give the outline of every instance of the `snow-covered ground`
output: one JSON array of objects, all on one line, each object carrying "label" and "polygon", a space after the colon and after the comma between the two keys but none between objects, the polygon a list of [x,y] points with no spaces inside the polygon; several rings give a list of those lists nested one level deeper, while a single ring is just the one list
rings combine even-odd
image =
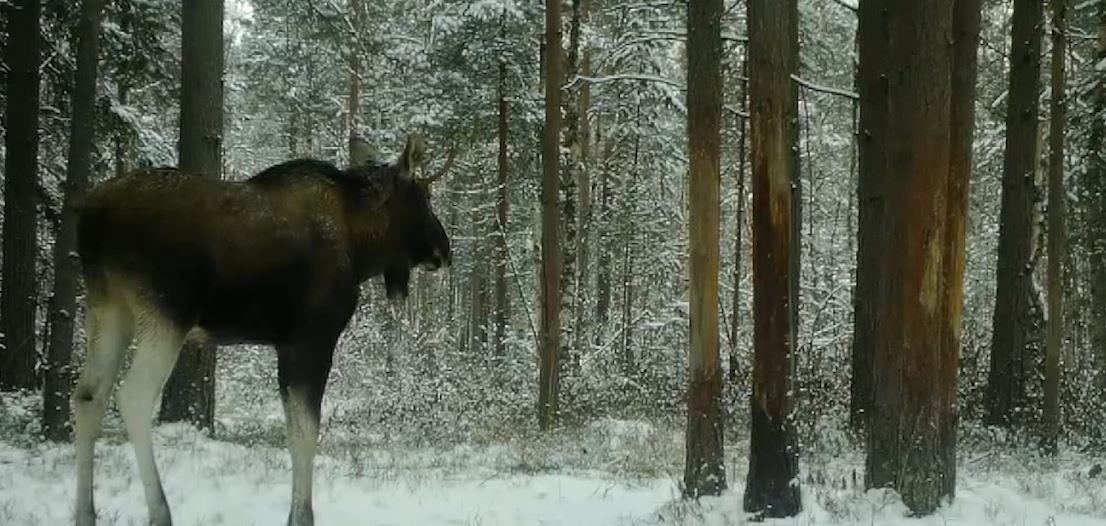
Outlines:
[{"label": "snow-covered ground", "polygon": [[[546,444],[529,447],[515,443],[445,448],[357,449],[346,444],[321,457],[317,467],[316,516],[319,525],[717,525],[742,523],[746,517],[740,509],[744,467],[739,443],[730,456],[731,487],[725,495],[692,505],[679,501],[679,465],[669,465],[655,472],[634,468],[634,462],[656,457],[657,439],[679,452],[678,433],[662,433],[645,423],[607,420],[586,428],[577,443],[563,445],[560,452]],[[862,458],[855,452],[821,457],[804,465],[804,512],[797,517],[768,524],[1053,525],[1106,525],[1106,479],[1086,474],[1089,459],[1068,455],[1055,460],[990,453],[963,459],[956,502],[925,519],[906,519],[904,507],[893,493],[857,489],[851,478],[862,469]],[[273,525],[285,521],[289,482],[287,453],[281,448],[265,445],[245,445],[210,439],[184,425],[158,427],[156,444],[167,494],[178,525]],[[69,525],[73,486],[73,454],[68,446],[0,443],[0,525]],[[99,447],[95,495],[102,524],[144,525],[145,509],[129,445],[110,435]]]}]

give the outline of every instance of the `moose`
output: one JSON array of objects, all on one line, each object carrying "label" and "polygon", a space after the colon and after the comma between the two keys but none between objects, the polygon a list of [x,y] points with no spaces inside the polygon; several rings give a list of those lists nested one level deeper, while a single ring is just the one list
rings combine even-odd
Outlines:
[{"label": "moose", "polygon": [[109,180],[88,191],[77,205],[79,258],[86,291],[87,356],[73,393],[77,477],[75,519],[77,526],[94,525],[93,483],[94,447],[119,369],[132,338],[136,346],[131,366],[117,394],[117,404],[134,451],[152,526],[170,526],[171,516],[154,459],[152,443],[152,410],[186,340],[199,339],[221,344],[250,343],[274,346],[278,359],[278,383],[286,419],[287,442],[292,461],[292,489],[289,526],[313,525],[312,484],[322,401],[336,343],[356,308],[362,282],[382,274],[389,298],[405,299],[412,268],[433,271],[452,263],[450,239],[430,206],[429,185],[448,171],[455,157],[453,149],[439,172],[423,179],[413,175],[425,155],[424,141],[413,134],[396,162],[355,162],[345,170],[320,160],[298,159],[273,166],[242,182],[220,181],[168,168],[148,169]]}]

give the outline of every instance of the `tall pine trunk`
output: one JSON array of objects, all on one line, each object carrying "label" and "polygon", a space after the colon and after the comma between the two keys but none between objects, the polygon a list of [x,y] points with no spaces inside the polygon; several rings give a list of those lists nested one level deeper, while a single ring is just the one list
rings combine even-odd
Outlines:
[{"label": "tall pine trunk", "polygon": [[542,430],[549,430],[557,419],[558,407],[561,331],[561,257],[558,233],[559,221],[558,213],[559,133],[560,128],[561,44],[560,0],[546,0],[545,33],[545,83],[545,123],[543,137],[543,172],[541,198],[542,207],[541,274],[541,339],[538,408],[538,423]]},{"label": "tall pine trunk", "polygon": [[[222,177],[223,89],[224,40],[223,31],[224,0],[185,0],[182,5],[180,135],[179,145],[180,167],[184,172],[217,179]],[[162,422],[189,421],[201,428],[212,430],[214,421],[216,348],[213,344],[186,343],[164,390],[159,418]]]},{"label": "tall pine trunk", "polygon": [[74,90],[72,96],[72,113],[63,206],[60,226],[53,250],[54,282],[48,317],[50,326],[43,397],[44,410],[43,419],[44,432],[49,440],[63,441],[69,438],[70,393],[72,386],[71,364],[79,268],[79,261],[71,255],[76,250],[76,200],[83,192],[90,180],[96,123],[95,98],[102,0],[83,0],[77,28],[77,58]]},{"label": "tall pine trunk", "polygon": [[794,419],[794,378],[797,329],[797,290],[799,286],[797,267],[798,203],[792,190],[797,174],[796,148],[798,107],[797,90],[791,76],[798,73],[798,9],[796,0],[750,0],[748,8],[749,60],[749,92],[752,142],[754,333],[753,383],[750,399],[751,423],[748,478],[744,498],[744,510],[765,517],[789,517],[799,513],[801,506],[798,478],[798,449]]},{"label": "tall pine trunk", "polygon": [[1061,348],[1064,336],[1063,277],[1063,264],[1066,259],[1066,201],[1064,193],[1064,138],[1066,119],[1065,82],[1066,20],[1067,0],[1052,0],[1051,106],[1050,116],[1048,192],[1048,261],[1047,265],[1048,311],[1047,343],[1045,365],[1044,402],[1042,425],[1042,448],[1049,454],[1056,454],[1061,422],[1059,400],[1061,376]]},{"label": "tall pine trunk", "polygon": [[[1097,386],[1102,397],[1106,400],[1106,150],[1106,70],[1098,70],[1093,74],[1096,85],[1094,92],[1090,131],[1088,139],[1088,159],[1084,184],[1087,197],[1087,244],[1090,252],[1089,263],[1091,302],[1092,349],[1097,367]],[[1102,63],[1106,58],[1106,1],[1100,1],[1098,8],[1098,33],[1097,52],[1094,63]]]},{"label": "tall pine trunk", "polygon": [[720,208],[720,127],[722,99],[721,62],[722,51],[721,36],[722,0],[691,0],[688,7],[687,86],[690,217],[689,247],[690,299],[690,340],[684,496],[693,498],[720,494],[726,487],[723,453],[723,424],[721,416],[721,386],[722,374],[718,343],[718,283]]},{"label": "tall pine trunk", "polygon": [[882,234],[885,203],[884,187],[887,176],[886,144],[888,127],[887,101],[889,57],[889,40],[887,13],[884,1],[861,0],[858,11],[858,38],[859,131],[858,135],[859,169],[857,192],[858,209],[856,270],[854,296],[854,332],[852,346],[850,397],[850,421],[854,429],[863,429],[872,404],[872,363],[881,308],[879,293],[884,272],[878,260],[884,251]]},{"label": "tall pine trunk", "polygon": [[[737,211],[735,219],[734,236],[731,308],[728,383],[730,387],[736,389],[740,380],[737,367],[740,348],[738,344],[740,321],[741,292],[740,287],[744,273],[742,261],[746,185],[747,119],[742,117],[739,124],[737,185]],[[741,112],[748,113],[747,95],[748,48],[746,44],[741,66],[741,76],[739,92],[739,101]]]},{"label": "tall pine trunk", "polygon": [[887,110],[896,120],[895,133],[888,136],[886,155],[888,171],[897,175],[887,179],[886,192],[884,252],[879,259],[888,277],[880,294],[883,309],[872,363],[875,376],[867,445],[866,486],[894,488],[915,516],[929,515],[955,494],[955,443],[958,418],[956,391],[965,245],[965,220],[971,156],[972,122],[979,9],[977,0],[896,0],[888,6],[889,34],[894,35],[888,57],[903,68],[889,78]]},{"label": "tall pine trunk", "polygon": [[4,50],[9,70],[7,74],[4,186],[4,201],[2,283],[0,293],[0,390],[38,388],[36,340],[35,336],[37,297],[36,260],[38,256],[36,205],[38,201],[37,188],[38,183],[40,50],[41,46],[39,0],[15,0],[5,6],[8,34]]},{"label": "tall pine trunk", "polygon": [[506,63],[501,60],[498,70],[497,104],[498,122],[497,133],[498,139],[496,209],[496,228],[495,295],[495,355],[500,358],[506,357],[506,338],[509,313],[507,274],[509,252],[507,234],[507,225],[509,208],[508,193],[508,110],[506,90],[507,72]]},{"label": "tall pine trunk", "polygon": [[[576,252],[577,261],[575,306],[573,310],[574,320],[574,340],[572,345],[580,354],[590,340],[589,335],[593,325],[586,314],[591,295],[589,286],[590,242],[592,203],[591,187],[592,151],[591,123],[589,119],[591,100],[591,86],[589,82],[581,82],[575,106],[578,126],[576,143],[578,151],[574,177],[578,193]],[[580,43],[578,35],[576,45],[582,47],[578,72],[580,76],[587,77],[591,76],[591,64],[592,48]],[[578,16],[579,24],[586,25],[590,20],[590,0],[581,0]]]},{"label": "tall pine trunk", "polygon": [[1039,314],[1034,312],[1034,295],[1032,254],[1033,212],[1035,193],[1034,176],[1037,157],[1038,118],[1039,108],[1038,97],[1041,63],[1040,59],[1044,3],[1040,0],[1014,0],[1011,60],[1006,126],[1006,147],[1004,163],[998,252],[996,302],[994,314],[990,368],[985,396],[985,422],[994,425],[1011,425],[1026,406],[1026,384],[1030,371],[1029,343],[1039,329],[1037,325]]}]

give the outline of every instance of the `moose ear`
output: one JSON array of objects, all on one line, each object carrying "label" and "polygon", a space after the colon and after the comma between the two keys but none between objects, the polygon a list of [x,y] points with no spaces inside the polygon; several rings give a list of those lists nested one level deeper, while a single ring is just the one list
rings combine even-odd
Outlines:
[{"label": "moose ear", "polygon": [[423,162],[425,151],[425,143],[421,137],[416,134],[408,135],[408,140],[399,164],[402,172],[408,174],[414,171]]},{"label": "moose ear", "polygon": [[370,144],[360,137],[352,136],[349,142],[350,166],[355,167],[366,166],[377,157],[377,152]]}]

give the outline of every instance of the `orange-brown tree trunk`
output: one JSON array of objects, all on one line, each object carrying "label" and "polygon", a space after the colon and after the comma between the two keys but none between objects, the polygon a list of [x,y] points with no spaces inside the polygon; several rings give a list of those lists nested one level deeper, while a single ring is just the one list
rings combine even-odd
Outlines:
[{"label": "orange-brown tree trunk", "polygon": [[[884,252],[880,259],[887,275],[881,294],[883,308],[873,361],[874,376],[866,471],[867,487],[892,487],[915,515],[928,515],[955,493],[955,436],[958,420],[956,397],[960,317],[962,304],[965,222],[971,155],[972,122],[979,7],[977,0],[896,0],[888,6],[888,28],[893,38],[889,53],[892,62],[903,66],[888,82],[888,113],[896,118],[895,132],[888,135],[886,157],[892,178],[887,179],[886,192]],[[949,45],[949,34],[954,35],[954,46]]]},{"label": "orange-brown tree trunk", "polygon": [[796,225],[793,185],[797,175],[796,141],[797,137],[797,88],[791,77],[798,72],[798,8],[796,0],[750,0],[748,5],[750,121],[752,142],[754,345],[749,469],[744,501],[744,510],[766,517],[788,517],[797,514],[801,507],[798,479],[798,449],[794,421],[794,374],[795,366],[798,276],[795,245]]},{"label": "orange-brown tree trunk", "polygon": [[690,334],[688,404],[684,496],[694,498],[706,495],[719,495],[726,485],[723,457],[723,425],[721,417],[721,366],[718,345],[718,275],[720,215],[720,190],[721,50],[722,0],[691,0],[688,7],[687,86],[690,216],[689,250],[690,296]]}]

